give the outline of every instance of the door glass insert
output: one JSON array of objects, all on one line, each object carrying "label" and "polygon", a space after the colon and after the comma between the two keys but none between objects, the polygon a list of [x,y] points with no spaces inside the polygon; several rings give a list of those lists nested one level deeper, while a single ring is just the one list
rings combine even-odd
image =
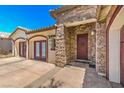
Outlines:
[{"label": "door glass insert", "polygon": [[36,57],[39,57],[40,55],[40,42],[36,42]]},{"label": "door glass insert", "polygon": [[46,42],[42,42],[42,58],[46,58]]}]

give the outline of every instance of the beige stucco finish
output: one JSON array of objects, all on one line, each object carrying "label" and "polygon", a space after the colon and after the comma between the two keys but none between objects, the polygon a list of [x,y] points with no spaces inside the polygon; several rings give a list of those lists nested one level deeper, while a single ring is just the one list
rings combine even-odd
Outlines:
[{"label": "beige stucco finish", "polygon": [[16,42],[13,44],[13,48],[15,56],[19,56],[19,42],[26,42],[27,47],[26,54],[26,58],[29,59],[34,59],[34,42],[37,41],[46,40],[48,44],[48,62],[53,63],[55,62],[55,50],[51,50],[51,41],[49,37],[51,35],[55,35],[55,29],[46,30],[42,31],[42,29],[40,32],[40,30],[33,33],[27,34],[26,31],[25,31],[21,29],[17,29],[14,33],[15,34],[12,34],[11,38],[14,39],[12,40]]}]

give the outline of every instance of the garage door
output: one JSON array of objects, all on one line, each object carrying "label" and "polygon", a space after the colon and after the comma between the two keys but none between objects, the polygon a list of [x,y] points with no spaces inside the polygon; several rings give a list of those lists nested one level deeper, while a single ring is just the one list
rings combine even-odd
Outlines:
[{"label": "garage door", "polygon": [[121,55],[120,60],[120,81],[123,86],[124,86],[124,25],[123,28],[122,27],[120,34],[121,32],[120,37],[121,35],[120,42],[121,40],[120,45],[120,57]]}]

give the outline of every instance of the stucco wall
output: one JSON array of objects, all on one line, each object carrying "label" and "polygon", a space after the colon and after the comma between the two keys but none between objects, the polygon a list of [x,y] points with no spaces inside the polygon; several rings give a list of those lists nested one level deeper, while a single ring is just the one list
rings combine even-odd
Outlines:
[{"label": "stucco wall", "polygon": [[51,63],[55,63],[56,56],[55,55],[55,50],[51,50],[51,42],[49,38],[48,40],[48,62]]}]

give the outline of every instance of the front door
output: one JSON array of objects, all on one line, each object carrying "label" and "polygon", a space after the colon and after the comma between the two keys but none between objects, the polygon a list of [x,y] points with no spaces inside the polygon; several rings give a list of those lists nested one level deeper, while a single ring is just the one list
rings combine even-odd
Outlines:
[{"label": "front door", "polygon": [[124,26],[120,33],[120,81],[123,86],[124,86]]},{"label": "front door", "polygon": [[26,57],[26,42],[19,42],[19,53],[20,57]]},{"label": "front door", "polygon": [[88,59],[88,34],[81,34],[77,35],[77,59],[86,60]]},{"label": "front door", "polygon": [[38,60],[46,61],[46,51],[47,53],[46,48],[46,41],[35,41],[34,44],[34,57],[37,61]]}]

